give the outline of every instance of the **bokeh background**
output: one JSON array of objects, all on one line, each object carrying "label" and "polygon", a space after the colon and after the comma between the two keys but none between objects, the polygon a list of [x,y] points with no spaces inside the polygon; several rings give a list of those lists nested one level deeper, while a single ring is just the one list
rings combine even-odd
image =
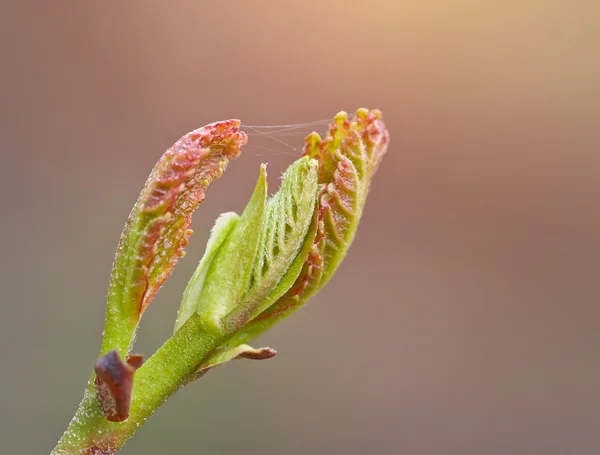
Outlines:
[{"label": "bokeh background", "polygon": [[[175,395],[124,448],[122,454],[436,454],[591,455],[600,452],[600,207],[600,4],[593,0],[557,1],[406,0],[372,1],[69,1],[3,2],[0,8],[0,154],[0,293],[1,297],[0,454],[48,454],[78,406],[99,346],[109,276],[114,250],[125,219],[155,161],[181,134],[212,121],[235,117],[255,126],[315,121],[363,106],[381,108],[392,137],[391,147],[377,174],[355,244],[333,281],[303,310],[268,333],[257,344],[274,346],[280,354],[268,362],[241,361],[216,370]],[[195,232],[188,253],[144,317],[135,351],[150,355],[170,333],[182,291],[201,255],[213,221],[220,212],[242,209],[253,187],[260,162],[268,162],[272,191],[309,129],[277,138],[288,145],[253,135],[241,158],[212,186],[194,220]]]}]

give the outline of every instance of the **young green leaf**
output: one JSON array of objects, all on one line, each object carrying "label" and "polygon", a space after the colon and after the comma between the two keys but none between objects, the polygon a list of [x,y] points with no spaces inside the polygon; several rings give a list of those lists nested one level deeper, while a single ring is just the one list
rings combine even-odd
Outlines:
[{"label": "young green leaf", "polygon": [[[260,237],[259,252],[256,257],[248,290],[225,320],[231,331],[237,331],[252,315],[260,313],[267,308],[290,288],[300,271],[299,265],[304,262],[308,253],[305,240],[309,232],[316,202],[317,184],[317,171],[318,163],[314,160],[305,157],[298,160],[289,167],[284,174],[280,189],[267,203],[265,220]],[[310,240],[314,237],[316,229],[311,231]],[[295,261],[297,266],[291,267]]]},{"label": "young green leaf", "polygon": [[204,198],[205,191],[211,181],[221,176],[230,160],[238,156],[247,139],[245,134],[239,131],[239,120],[229,120],[211,124],[186,134],[161,157],[151,173],[130,215],[121,237],[114,262],[108,298],[105,330],[101,353],[116,349],[124,356],[130,347],[137,324],[142,314],[162,284],[168,277],[187,243],[192,232],[189,228],[192,214]]},{"label": "young green leaf", "polygon": [[233,212],[228,212],[221,215],[216,221],[207,244],[206,250],[197,268],[189,282],[184,292],[183,299],[177,317],[175,325],[175,332],[179,329],[192,314],[196,312],[200,300],[200,296],[208,270],[217,252],[223,244],[235,226],[239,223],[240,216]]},{"label": "young green leaf", "polygon": [[[303,157],[291,165],[286,171],[279,191],[268,201],[258,249],[248,289],[235,308],[225,317],[224,324],[230,333],[236,333],[253,316],[260,313],[287,292],[294,283],[302,269],[312,246],[317,229],[317,218],[315,209],[317,192],[317,170],[318,164],[315,160]],[[204,372],[211,368],[234,358],[238,358],[241,353],[252,349],[234,336],[233,341],[225,343],[208,359],[202,365],[199,372]]]},{"label": "young green leaf", "polygon": [[[220,317],[226,333],[234,333],[247,322],[250,317],[259,313],[278,299],[293,285],[305,262],[312,245],[317,228],[315,207],[317,191],[317,162],[305,156],[292,164],[284,174],[280,190],[265,204],[263,224],[245,222],[254,226],[259,234],[256,254],[246,289],[241,299],[235,297],[243,286],[243,280],[232,279],[232,272],[245,270],[245,266],[239,267],[244,258],[237,257],[231,262],[224,261],[233,254],[245,254],[245,250],[239,245],[249,246],[248,233],[242,238],[243,229],[237,229],[243,222],[233,217],[218,220],[209,241],[205,255],[185,291],[176,329],[196,310],[214,326],[216,320]],[[248,357],[254,349],[246,345],[225,343],[204,362],[194,377],[198,377],[209,369],[238,357]],[[250,214],[258,220],[258,194],[263,194],[263,178],[260,178],[253,197],[244,212],[250,221]],[[227,307],[227,301],[237,303],[226,316],[222,309]],[[215,294],[205,293],[205,288],[215,288]],[[233,289],[232,283],[239,283],[239,287]]]},{"label": "young green leaf", "polygon": [[192,284],[189,292],[199,296],[196,300],[196,310],[203,318],[208,326],[219,333],[223,331],[223,317],[239,304],[241,298],[248,288],[256,255],[265,214],[267,195],[266,166],[262,165],[260,169],[260,175],[253,194],[239,220],[215,255],[208,268],[201,290],[194,289]]}]

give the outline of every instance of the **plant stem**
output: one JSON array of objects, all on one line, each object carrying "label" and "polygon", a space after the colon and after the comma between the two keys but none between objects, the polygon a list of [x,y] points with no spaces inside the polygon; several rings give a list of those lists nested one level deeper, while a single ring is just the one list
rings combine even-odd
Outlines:
[{"label": "plant stem", "polygon": [[94,386],[94,374],[90,379],[83,399],[73,419],[51,455],[111,455],[117,452],[123,445],[166,399],[182,386],[214,349],[224,342],[222,335],[206,330],[199,316],[195,313],[185,324],[136,371],[132,394],[131,408],[128,419],[123,422],[110,422],[102,415],[100,405],[96,397]]}]

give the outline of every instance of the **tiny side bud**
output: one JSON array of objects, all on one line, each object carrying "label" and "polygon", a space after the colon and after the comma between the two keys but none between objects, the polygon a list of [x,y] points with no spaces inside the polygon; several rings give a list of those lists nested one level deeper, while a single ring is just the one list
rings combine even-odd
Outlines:
[{"label": "tiny side bud", "polygon": [[131,393],[133,385],[133,377],[135,372],[143,363],[143,356],[136,354],[129,354],[125,363],[121,360],[116,350],[114,350],[97,359],[94,370],[96,374],[96,378],[94,384],[96,390],[96,394],[102,410],[103,415],[111,422],[120,422],[124,421],[128,418],[131,401]]}]

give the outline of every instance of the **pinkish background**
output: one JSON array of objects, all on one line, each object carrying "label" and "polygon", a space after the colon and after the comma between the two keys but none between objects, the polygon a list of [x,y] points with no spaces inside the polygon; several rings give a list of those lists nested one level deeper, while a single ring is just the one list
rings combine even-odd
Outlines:
[{"label": "pinkish background", "polygon": [[[600,3],[594,0],[556,1],[313,1],[39,1],[2,2],[0,9],[0,113],[1,147],[0,292],[1,297],[0,454],[48,454],[78,405],[99,346],[109,274],[114,250],[125,219],[156,159],[183,133],[214,120],[239,117],[248,124],[271,125],[311,121],[363,106],[381,108],[393,139],[376,178],[355,244],[332,283],[302,311],[264,336],[259,343],[277,348],[279,355],[268,362],[241,362],[219,369],[174,396],[123,450],[122,454],[237,454],[594,455],[600,452]],[[292,148],[253,137],[245,152],[211,188],[194,221],[195,233],[186,256],[144,317],[135,350],[148,355],[170,334],[183,287],[202,253],[209,229],[219,212],[242,209],[252,189],[259,163],[268,160],[272,192],[282,169],[294,159]],[[279,138],[300,148],[303,134]]]}]

